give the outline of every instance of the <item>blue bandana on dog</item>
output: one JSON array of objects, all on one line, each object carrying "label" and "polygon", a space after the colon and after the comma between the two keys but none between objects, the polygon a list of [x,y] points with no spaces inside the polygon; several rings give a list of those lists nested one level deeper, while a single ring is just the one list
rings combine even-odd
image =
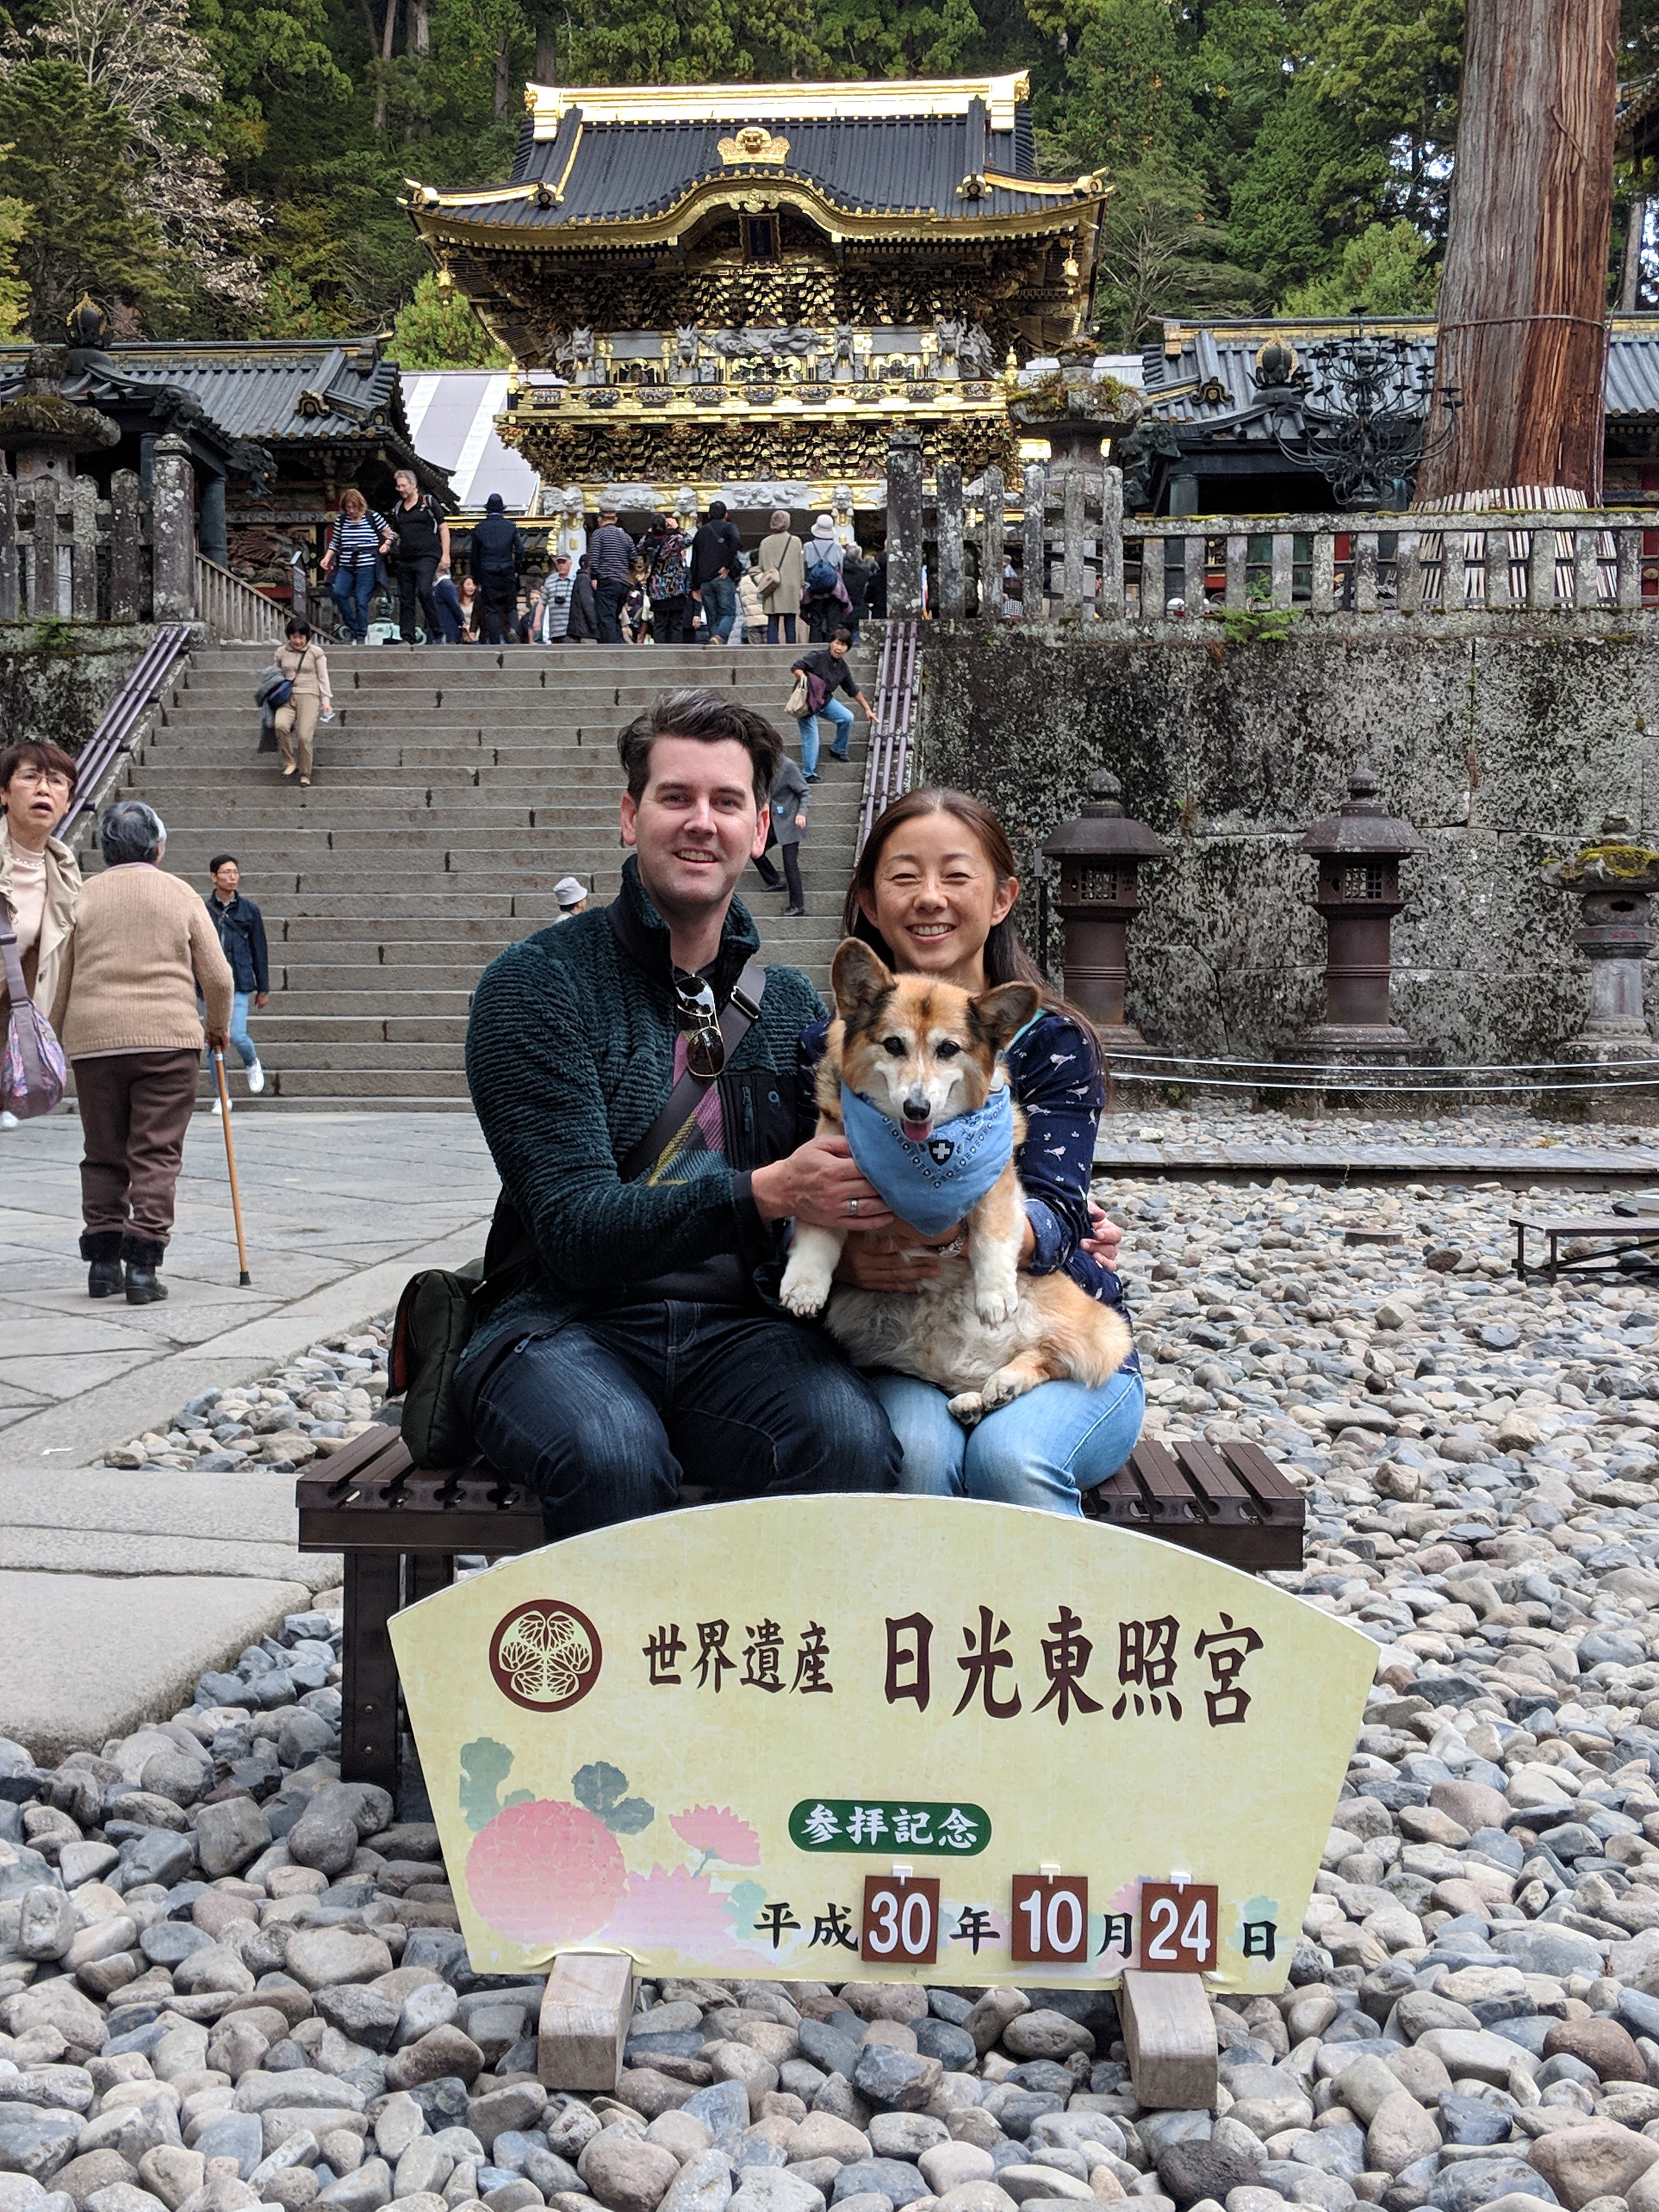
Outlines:
[{"label": "blue bandana on dog", "polygon": [[1012,1158],[1013,1104],[1012,1091],[1006,1084],[992,1093],[984,1106],[937,1127],[924,1143],[907,1139],[896,1123],[844,1084],[840,1095],[843,1127],[855,1164],[893,1213],[926,1236],[937,1237],[957,1223],[989,1192]]}]

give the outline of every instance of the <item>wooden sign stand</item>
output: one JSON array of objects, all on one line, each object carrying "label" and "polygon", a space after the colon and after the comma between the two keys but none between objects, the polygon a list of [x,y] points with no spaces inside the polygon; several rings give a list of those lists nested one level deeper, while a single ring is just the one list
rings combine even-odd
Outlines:
[{"label": "wooden sign stand", "polygon": [[1125,1969],[1117,2003],[1136,2096],[1144,2106],[1165,2109],[1212,2110],[1217,2103],[1218,2051],[1217,2035],[1207,1989],[1200,1975]]},{"label": "wooden sign stand", "polygon": [[583,2092],[614,2092],[622,2072],[623,2048],[634,2005],[635,1986],[632,1959],[619,1952],[568,1949],[556,1953],[539,2014],[538,2073],[546,2087]]}]

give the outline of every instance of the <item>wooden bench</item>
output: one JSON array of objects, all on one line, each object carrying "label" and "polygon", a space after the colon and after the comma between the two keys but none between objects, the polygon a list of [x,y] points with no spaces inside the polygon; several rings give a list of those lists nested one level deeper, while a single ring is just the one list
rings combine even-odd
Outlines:
[{"label": "wooden bench", "polygon": [[[546,1540],[540,1501],[481,1464],[450,1472],[416,1470],[397,1429],[380,1423],[297,1478],[300,1550],[343,1553],[344,1562],[341,1769],[344,1779],[373,1782],[397,1793],[399,1745],[398,1684],[386,1626],[392,1613],[452,1583],[457,1555],[509,1556],[538,1548]],[[1259,1446],[1247,1442],[1163,1443],[1148,1438],[1138,1444],[1125,1468],[1082,1500],[1087,1516],[1158,1537],[1248,1571],[1295,1570],[1303,1565],[1304,1500]]]},{"label": "wooden bench", "polygon": [[[1553,1282],[1563,1270],[1571,1272],[1588,1267],[1616,1254],[1632,1244],[1659,1246],[1659,1218],[1626,1216],[1553,1217],[1516,1213],[1509,1218],[1516,1236],[1515,1273],[1522,1281],[1534,1274]],[[1604,1243],[1604,1249],[1564,1261],[1559,1256],[1559,1243],[1564,1238],[1620,1239],[1617,1244]],[[1526,1240],[1529,1232],[1547,1240],[1548,1259],[1540,1265],[1528,1262]]]}]

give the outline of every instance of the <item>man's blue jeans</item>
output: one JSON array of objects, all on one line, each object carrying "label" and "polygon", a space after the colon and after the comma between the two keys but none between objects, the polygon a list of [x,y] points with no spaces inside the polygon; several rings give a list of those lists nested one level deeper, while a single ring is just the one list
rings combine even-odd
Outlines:
[{"label": "man's blue jeans", "polygon": [[839,698],[831,695],[817,714],[797,717],[800,736],[803,772],[810,776],[816,772],[819,757],[819,716],[828,718],[835,726],[836,734],[831,742],[832,757],[844,761],[848,757],[850,731],[854,720],[853,710]]},{"label": "man's blue jeans", "polygon": [[735,619],[737,608],[736,585],[728,575],[705,580],[699,587],[706,628],[704,643],[729,639]]},{"label": "man's blue jeans", "polygon": [[1066,1380],[1047,1382],[966,1430],[948,1413],[946,1393],[915,1378],[883,1372],[868,1378],[904,1453],[897,1486],[905,1493],[967,1498],[1027,1506],[1080,1518],[1080,1493],[1106,1480],[1125,1462],[1139,1437],[1145,1411],[1145,1389],[1139,1372],[1122,1370],[1095,1390]]},{"label": "man's blue jeans", "polygon": [[540,1492],[550,1540],[671,1509],[678,1502],[681,1480],[745,1496],[889,1491],[896,1482],[900,1455],[885,1416],[867,1387],[824,1335],[785,1319],[678,1301],[651,1300],[617,1308],[520,1344],[488,1374],[471,1411],[475,1439],[497,1470]]},{"label": "man's blue jeans", "polygon": [[234,994],[232,1015],[228,1034],[230,1044],[235,1048],[245,1067],[252,1066],[258,1060],[258,1052],[248,1034],[247,1019],[252,994],[238,990]]},{"label": "man's blue jeans", "polygon": [[365,642],[370,605],[375,587],[376,572],[373,561],[353,567],[337,565],[331,581],[331,589],[348,640],[358,643]]}]

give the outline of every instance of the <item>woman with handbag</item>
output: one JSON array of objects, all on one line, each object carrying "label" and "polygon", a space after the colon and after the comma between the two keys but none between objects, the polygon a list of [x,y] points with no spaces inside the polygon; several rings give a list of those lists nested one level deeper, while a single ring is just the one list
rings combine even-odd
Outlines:
[{"label": "woman with handbag", "polygon": [[[72,801],[78,774],[73,758],[53,743],[30,740],[0,751],[0,933],[12,936],[4,965],[9,972],[15,961],[21,994],[14,994],[8,977],[0,980],[0,1032],[7,1062],[5,1092],[0,1102],[0,1128],[14,1128],[25,1113],[49,1110],[52,1079],[29,1068],[28,1036],[23,1037],[14,1069],[10,1043],[14,1015],[26,1022],[52,1003],[65,951],[73,930],[82,879],[71,848],[50,834]],[[62,1091],[61,1057],[55,1082],[58,1097]],[[15,1003],[16,994],[39,1005]]]},{"label": "woman with handbag", "polygon": [[352,485],[343,489],[321,567],[325,577],[331,577],[331,588],[348,642],[366,643],[370,603],[375,588],[379,561],[396,542],[389,525],[381,514],[369,507],[362,490]]},{"label": "woman with handbag", "polygon": [[301,787],[310,786],[313,760],[313,744],[319,719],[331,720],[333,709],[327,661],[308,624],[295,618],[288,624],[285,646],[276,653],[274,664],[288,690],[283,695],[280,685],[272,696],[276,729],[286,778],[297,771]]},{"label": "woman with handbag", "polygon": [[792,533],[788,512],[780,509],[771,514],[769,535],[762,542],[757,562],[757,581],[766,611],[766,643],[779,643],[781,625],[783,642],[797,642],[797,618],[800,610],[804,575],[804,558],[801,541]]}]

